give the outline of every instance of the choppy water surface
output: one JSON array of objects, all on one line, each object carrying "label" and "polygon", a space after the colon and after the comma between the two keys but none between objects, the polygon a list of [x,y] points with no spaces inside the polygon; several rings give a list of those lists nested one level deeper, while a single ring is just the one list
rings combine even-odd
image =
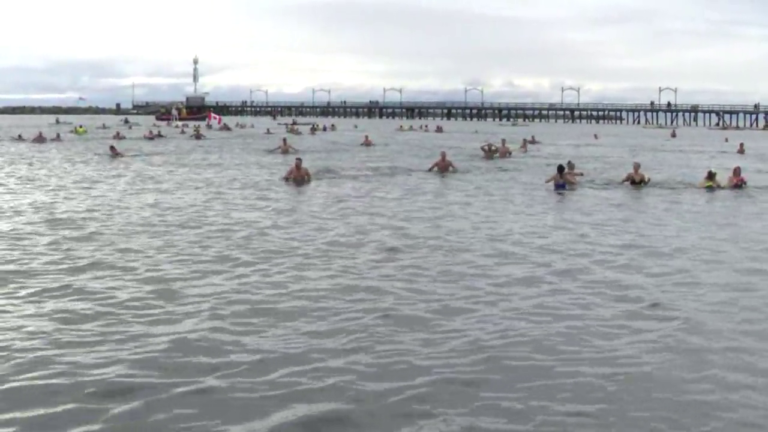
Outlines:
[{"label": "choppy water surface", "polygon": [[[768,427],[768,297],[765,293],[768,197],[768,133],[682,129],[676,141],[668,133],[625,126],[533,125],[527,128],[501,127],[494,123],[444,122],[446,134],[396,133],[397,121],[336,120],[340,132],[290,138],[316,179],[301,190],[278,181],[294,158],[266,153],[283,136],[259,133],[276,123],[259,119],[256,130],[210,133],[207,142],[178,137],[152,142],[135,139],[119,142],[119,149],[134,156],[114,161],[106,156],[112,132],[92,129],[98,123],[117,124],[116,117],[71,119],[91,126],[91,134],[52,146],[3,142],[0,158],[0,280],[1,294],[0,431],[499,431],[765,431]],[[484,140],[505,137],[515,143],[533,133],[545,144],[506,161],[482,161],[478,147]],[[724,178],[739,163],[750,183],[749,190],[708,193],[691,188],[711,166]],[[578,190],[559,197],[543,181],[570,158],[587,174]],[[42,117],[7,117],[0,119],[0,136],[57,131]],[[616,184],[637,159],[654,182],[642,191]],[[461,172],[444,178],[423,172],[444,148]],[[363,133],[371,135],[377,147],[360,148]],[[738,141],[747,142],[747,156],[734,154]]]}]

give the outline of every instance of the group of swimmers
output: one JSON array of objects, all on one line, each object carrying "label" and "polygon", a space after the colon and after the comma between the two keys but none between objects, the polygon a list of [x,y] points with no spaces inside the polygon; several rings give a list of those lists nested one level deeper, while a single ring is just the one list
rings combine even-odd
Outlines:
[{"label": "group of swimmers", "polygon": [[[402,125],[401,124],[397,130],[398,131],[403,132],[407,131],[412,132],[416,131],[418,129],[415,129],[413,125],[409,125],[407,129]],[[419,125],[419,126],[418,130],[426,132],[430,132],[429,125]],[[441,133],[445,132],[442,126],[438,125],[437,127],[436,125],[434,132],[437,133]]]},{"label": "group of swimmers", "polygon": [[[44,136],[42,132],[38,132],[38,135],[28,141],[35,144],[44,144],[50,142],[63,142],[61,135],[57,132],[55,137],[50,139]],[[27,139],[22,136],[22,134],[18,134],[16,137],[12,137],[12,140],[18,142],[27,142]]]}]

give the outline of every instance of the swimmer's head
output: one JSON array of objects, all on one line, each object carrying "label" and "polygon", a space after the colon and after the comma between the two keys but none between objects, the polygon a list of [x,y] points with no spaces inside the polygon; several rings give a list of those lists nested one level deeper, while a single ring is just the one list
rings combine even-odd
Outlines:
[{"label": "swimmer's head", "polygon": [[741,175],[741,170],[740,166],[737,166],[733,168],[733,174],[732,172],[733,177],[740,177]]},{"label": "swimmer's head", "polygon": [[442,159],[446,159],[447,157],[447,155],[445,151],[441,151],[440,154],[440,158]]},{"label": "swimmer's head", "polygon": [[302,165],[302,158],[298,157],[295,160],[295,166],[297,167],[301,167]]},{"label": "swimmer's head", "polygon": [[566,164],[567,168],[570,170],[576,169],[575,168],[575,164],[571,161],[569,160]]},{"label": "swimmer's head", "polygon": [[706,180],[710,181],[714,181],[716,178],[717,173],[713,170],[711,169],[707,172],[706,176]]},{"label": "swimmer's head", "polygon": [[638,172],[640,170],[641,166],[642,165],[638,162],[634,162],[633,165],[633,170],[634,172]]},{"label": "swimmer's head", "polygon": [[561,175],[564,174],[566,169],[564,165],[560,164],[557,167],[557,173]]}]

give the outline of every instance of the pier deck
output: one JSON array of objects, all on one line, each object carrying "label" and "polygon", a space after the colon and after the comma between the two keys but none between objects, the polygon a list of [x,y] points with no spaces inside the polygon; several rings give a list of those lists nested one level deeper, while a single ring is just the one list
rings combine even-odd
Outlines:
[{"label": "pier deck", "polygon": [[[338,101],[312,104],[299,102],[223,102],[209,101],[199,109],[210,110],[222,116],[250,116],[352,118],[416,120],[523,122],[552,122],[598,124],[618,124],[652,126],[698,126],[724,128],[761,128],[768,126],[768,111],[759,104],[749,105],[672,104],[560,103],[508,103],[486,102],[482,103],[448,102],[356,102]],[[133,108],[138,109],[168,105],[160,102],[135,102]]]}]

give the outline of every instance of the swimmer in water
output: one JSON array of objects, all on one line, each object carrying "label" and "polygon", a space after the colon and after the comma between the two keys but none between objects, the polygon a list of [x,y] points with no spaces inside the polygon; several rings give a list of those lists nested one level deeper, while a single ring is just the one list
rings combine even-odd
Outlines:
[{"label": "swimmer in water", "polygon": [[447,155],[445,151],[440,151],[440,157],[428,170],[429,173],[436,169],[441,174],[448,173],[451,169],[456,173],[457,169],[451,161],[447,159]]},{"label": "swimmer in water", "polygon": [[292,182],[296,185],[302,185],[311,182],[311,175],[308,169],[303,167],[303,162],[301,158],[297,157],[295,160],[295,164],[289,169],[283,179],[286,182]]},{"label": "swimmer in water", "polygon": [[110,156],[114,158],[123,157],[125,155],[118,151],[114,145],[110,145],[109,149],[110,153]]},{"label": "swimmer in water", "polygon": [[375,145],[374,144],[367,134],[366,136],[365,134],[363,142],[359,145],[363,146],[368,147]]},{"label": "swimmer in water", "polygon": [[705,188],[703,189],[713,190],[718,188],[722,188],[722,186],[717,179],[716,176],[717,175],[715,171],[710,169],[707,173],[705,177],[699,184],[699,188]]},{"label": "swimmer in water", "polygon": [[627,174],[624,178],[621,183],[629,182],[630,185],[635,186],[643,186],[648,184],[651,180],[650,178],[645,176],[645,174],[640,171],[641,164],[637,162],[633,162],[633,171]]},{"label": "swimmer in water", "polygon": [[181,129],[180,132],[180,134],[185,135],[183,134],[187,134],[186,133],[185,129]]},{"label": "swimmer in water", "polygon": [[271,135],[274,133],[268,128],[267,127],[265,134],[270,135]]},{"label": "swimmer in water", "polygon": [[572,177],[583,176],[584,176],[583,172],[579,172],[575,171],[576,166],[573,162],[569,160],[566,164],[567,171],[566,174]]},{"label": "swimmer in water", "polygon": [[493,144],[491,143],[487,143],[479,147],[483,153],[484,158],[489,160],[494,159],[494,158],[498,152],[498,148]]},{"label": "swimmer in water", "polygon": [[745,149],[743,141],[741,144],[740,142],[737,152],[737,154],[744,155],[745,153]]},{"label": "swimmer in water", "polygon": [[676,138],[677,136],[676,129],[673,129],[670,135],[671,138]]},{"label": "swimmer in water", "polygon": [[63,142],[63,140],[60,134],[61,133],[56,133],[56,136],[49,141],[54,142]]},{"label": "swimmer in water", "polygon": [[555,174],[545,181],[545,183],[554,183],[554,190],[559,192],[560,191],[565,191],[569,185],[574,187],[577,183],[574,179],[566,174],[566,169],[564,165],[560,164],[557,167],[556,175]]},{"label": "swimmer in water", "polygon": [[498,157],[501,158],[508,158],[512,156],[512,151],[507,145],[506,139],[502,139],[501,142],[500,147],[498,147]]},{"label": "swimmer in water", "polygon": [[523,153],[527,153],[528,149],[528,143],[529,145],[527,138],[523,138],[522,143],[519,148],[519,150]]},{"label": "swimmer in water", "polygon": [[530,144],[540,144],[541,142],[537,140],[536,139],[534,135],[533,134],[528,142]]},{"label": "swimmer in water", "polygon": [[283,138],[282,143],[281,145],[269,151],[271,152],[269,153],[274,152],[279,150],[281,154],[288,154],[292,151],[296,152],[300,151],[289,144],[288,145],[287,138]]},{"label": "swimmer in water", "polygon": [[733,170],[732,175],[728,178],[727,187],[734,189],[741,189],[747,186],[747,181],[742,175],[740,166],[736,166]]},{"label": "swimmer in water", "polygon": [[48,139],[44,136],[42,132],[40,131],[37,136],[32,139],[31,142],[33,143],[40,144],[47,143],[48,141]]}]

